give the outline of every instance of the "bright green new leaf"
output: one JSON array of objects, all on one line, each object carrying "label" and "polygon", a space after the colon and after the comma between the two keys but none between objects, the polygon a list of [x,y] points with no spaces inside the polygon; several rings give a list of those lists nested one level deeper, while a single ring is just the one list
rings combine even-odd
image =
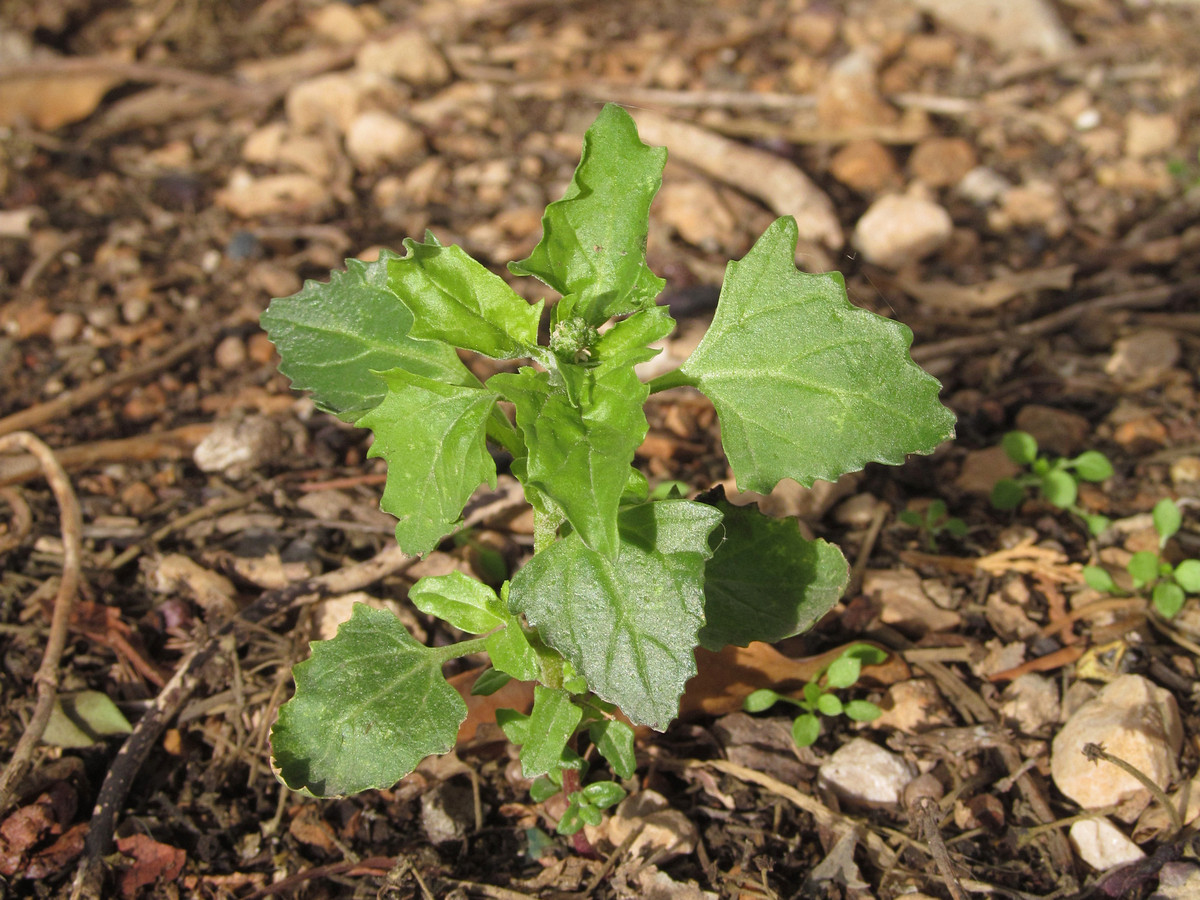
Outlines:
[{"label": "bright green new leaf", "polygon": [[474,696],[489,696],[504,687],[512,680],[511,676],[497,668],[493,667],[485,670],[477,677],[471,687],[470,694]]},{"label": "bright green new leaf", "polygon": [[1106,456],[1098,451],[1088,450],[1076,457],[1073,462],[1073,468],[1081,479],[1091,482],[1099,482],[1111,477],[1114,473],[1112,465]]},{"label": "bright green new leaf", "polygon": [[483,481],[496,488],[496,466],[486,448],[485,428],[497,396],[481,387],[466,387],[438,382],[398,369],[380,374],[388,389],[384,400],[356,423],[375,432],[375,440],[368,452],[368,457],[383,457],[388,463],[388,477],[379,507],[397,517],[396,539],[405,553],[420,554],[430,550],[458,523],[463,506]]},{"label": "bright green new leaf", "polygon": [[523,745],[529,738],[529,716],[521,713],[513,709],[504,708],[496,710],[495,721],[510,742],[515,745]]},{"label": "bright green new leaf", "polygon": [[1110,574],[1103,568],[1096,566],[1085,566],[1082,573],[1085,581],[1089,586],[1098,591],[1109,593],[1116,591],[1116,586]]},{"label": "bright green new leaf", "polygon": [[386,388],[375,372],[399,368],[450,384],[478,386],[478,382],[459,359],[452,346],[413,338],[413,316],[388,283],[388,263],[401,257],[385,250],[375,263],[349,258],[345,272],[333,272],[327,284],[309,280],[297,294],[273,300],[259,320],[281,355],[280,370],[292,380],[293,388],[311,391],[318,406],[352,422],[382,401]]},{"label": "bright green new leaf", "polygon": [[874,703],[862,700],[851,700],[845,704],[844,713],[852,720],[862,722],[870,722],[879,718],[882,714],[882,709]]},{"label": "bright green new leaf", "polygon": [[1067,472],[1060,469],[1053,469],[1043,476],[1041,480],[1041,490],[1046,500],[1053,505],[1061,509],[1069,507],[1076,501],[1078,493],[1078,485],[1074,477]]},{"label": "bright green new leaf", "polygon": [[602,810],[615,805],[626,797],[626,791],[619,785],[611,781],[600,781],[585,786],[582,791],[583,795],[595,808]]},{"label": "bright green new leaf", "polygon": [[563,199],[549,205],[543,217],[543,237],[527,259],[508,264],[512,273],[534,276],[565,296],[564,310],[596,326],[611,317],[651,305],[665,283],[646,267],[645,258],[649,206],[660,185],[667,150],[642,144],[632,118],[620,107],[608,104],[585,135],[581,159]]},{"label": "bright green new leaf", "polygon": [[743,701],[743,709],[748,712],[753,713],[762,712],[776,704],[782,698],[775,691],[768,689],[759,689],[750,693]]},{"label": "bright green new leaf", "polygon": [[798,747],[805,747],[813,745],[820,736],[821,724],[820,719],[814,714],[806,713],[799,716],[793,721],[792,734],[794,742]]},{"label": "bright green new leaf", "polygon": [[826,672],[826,685],[830,688],[838,689],[847,688],[855,684],[860,676],[862,663],[857,657],[843,653],[830,664]]},{"label": "bright green new leaf", "polygon": [[1151,514],[1155,528],[1160,537],[1160,545],[1165,545],[1166,541],[1178,532],[1182,523],[1182,516],[1176,503],[1167,497],[1156,503]]},{"label": "bright green new leaf", "polygon": [[1176,582],[1188,593],[1200,593],[1200,560],[1194,559],[1188,559],[1179,563],[1174,569],[1173,576]]},{"label": "bright green new leaf", "polygon": [[663,730],[676,716],[684,684],[696,671],[693,650],[703,618],[704,563],[709,554],[708,535],[720,521],[720,513],[711,506],[682,500],[646,504],[620,512],[620,562],[587,548],[575,532],[539,553],[515,576],[510,591],[509,604],[539,630],[546,642],[570,661],[598,696],[619,706],[631,721]]},{"label": "bright green new leaf", "polygon": [[545,774],[559,765],[568,741],[572,736],[582,717],[582,710],[572,702],[570,696],[565,691],[537,685],[534,691],[534,705],[528,721],[528,733],[520,753],[524,778],[533,778]]},{"label": "bright green new leaf", "polygon": [[1155,607],[1162,616],[1170,618],[1177,614],[1183,606],[1186,598],[1184,591],[1179,585],[1171,582],[1161,582],[1155,585],[1152,594],[1152,601]]},{"label": "bright green new leaf", "polygon": [[1009,459],[1018,465],[1030,465],[1037,459],[1038,445],[1036,439],[1028,433],[1023,431],[1012,431],[1005,434],[1002,438],[1002,446]]},{"label": "bright green new leaf", "polygon": [[461,572],[456,571],[440,576],[426,576],[417,581],[409,591],[409,600],[422,612],[440,618],[459,630],[472,634],[481,634],[506,624],[507,618],[500,614],[500,600],[491,588]]},{"label": "bright green new leaf", "polygon": [[1002,478],[997,481],[993,487],[990,498],[993,506],[999,510],[1013,510],[1019,506],[1024,497],[1024,489],[1014,479]]},{"label": "bright green new leaf", "polygon": [[485,647],[493,665],[496,669],[522,681],[533,681],[538,679],[540,672],[537,653],[530,644],[519,624],[514,617],[506,628],[487,637]]},{"label": "bright green new leaf", "polygon": [[841,714],[844,708],[840,699],[831,693],[825,693],[818,698],[817,707],[820,713],[827,716],[836,716]]},{"label": "bright green new leaf", "polygon": [[631,728],[623,723],[615,720],[604,720],[589,727],[589,736],[603,758],[608,761],[613,770],[620,778],[631,778],[636,769],[636,759],[634,747],[634,734]]},{"label": "bright green new leaf", "polygon": [[1127,570],[1134,580],[1136,586],[1141,586],[1155,580],[1159,574],[1159,555],[1151,551],[1138,551],[1132,555],[1127,564]]},{"label": "bright green new leaf", "polygon": [[610,558],[617,554],[617,510],[628,482],[631,462],[648,429],[643,406],[650,389],[637,378],[632,362],[612,367],[563,366],[564,372],[571,380],[568,386],[552,386],[549,374],[524,367],[517,373],[502,373],[492,377],[487,385],[515,404],[517,424],[524,435],[528,449],[524,483],[547,495],[562,511],[588,547]]},{"label": "bright green new leaf", "polygon": [[715,529],[709,540],[714,553],[705,570],[704,606],[706,622],[700,633],[700,644],[713,652],[727,645],[747,646],[751,641],[775,642],[806,631],[840,599],[848,580],[848,566],[838,547],[821,540],[806,540],[800,533],[795,520],[773,519],[760,513],[755,505],[736,507],[722,499],[715,504],[723,515],[722,527]]},{"label": "bright green new leaf", "polygon": [[427,233],[427,244],[405,239],[404,245],[408,252],[404,257],[392,256],[388,264],[388,283],[411,311],[414,319],[410,333],[414,338],[444,342],[452,346],[471,350],[493,358],[528,357],[537,343],[537,332],[542,303],[530,304],[518,295],[498,276],[488,270],[457,246],[443,246]]},{"label": "bright green new leaf", "polygon": [[312,657],[294,667],[295,697],[283,706],[271,735],[272,753],[281,781],[292,789],[322,798],[391,787],[427,756],[446,753],[454,747],[458,729],[468,713],[463,699],[441,674],[446,654],[417,643],[393,613],[356,603],[349,621],[341,625],[335,639],[312,642]]},{"label": "bright green new leaf", "polygon": [[85,691],[72,694],[58,694],[41,739],[43,743],[64,748],[78,748],[91,747],[106,737],[129,734],[132,730],[130,723],[112,700],[105,693],[94,691]]},{"label": "bright green new leaf", "polygon": [[554,783],[548,776],[542,776],[534,780],[529,789],[530,797],[535,803],[542,803],[559,793],[561,789],[560,785]]},{"label": "bright green new leaf", "polygon": [[908,453],[928,453],[954,434],[954,416],[938,401],[939,383],[912,362],[908,350],[913,336],[907,327],[851,305],[840,274],[804,275],[794,265],[798,226],[790,216],[776,220],[741,261],[729,264],[712,326],[680,371],[713,401],[721,423],[723,445],[740,489],[769,493],[786,476],[808,486],[818,479],[834,481],[842,474],[860,469],[868,462],[901,463]]},{"label": "bright green new leaf", "polygon": [[888,652],[880,647],[865,643],[857,643],[848,647],[843,651],[843,655],[857,659],[864,665],[880,665],[888,659]]}]

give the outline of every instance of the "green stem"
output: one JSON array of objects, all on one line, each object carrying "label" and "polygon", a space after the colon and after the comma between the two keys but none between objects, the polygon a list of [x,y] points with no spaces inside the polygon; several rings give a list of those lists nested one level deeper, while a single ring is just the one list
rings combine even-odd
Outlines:
[{"label": "green stem", "polygon": [[472,654],[486,651],[486,636],[459,642],[441,647],[429,648],[431,652],[441,657],[440,661],[444,662]]},{"label": "green stem", "polygon": [[686,386],[695,386],[695,380],[683,373],[680,369],[676,369],[652,379],[649,384],[651,394],[677,387]]}]

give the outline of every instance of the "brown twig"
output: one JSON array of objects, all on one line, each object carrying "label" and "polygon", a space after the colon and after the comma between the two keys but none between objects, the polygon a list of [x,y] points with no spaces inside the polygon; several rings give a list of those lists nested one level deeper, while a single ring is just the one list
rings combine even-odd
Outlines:
[{"label": "brown twig", "polygon": [[34,677],[37,688],[37,699],[33,714],[0,778],[0,813],[6,811],[15,796],[17,787],[29,770],[36,745],[41,739],[49,720],[57,694],[60,660],[65,647],[69,623],[80,580],[82,557],[82,518],[79,505],[67,475],[50,448],[34,435],[19,431],[0,438],[0,453],[20,448],[36,457],[54,494],[60,510],[61,529],[64,551],[63,572],[55,598],[49,634],[41,663]]},{"label": "brown twig", "polygon": [[18,491],[8,487],[0,487],[0,501],[7,503],[12,512],[12,523],[9,532],[0,537],[0,554],[8,552],[20,544],[32,529],[32,515],[29,505]]}]

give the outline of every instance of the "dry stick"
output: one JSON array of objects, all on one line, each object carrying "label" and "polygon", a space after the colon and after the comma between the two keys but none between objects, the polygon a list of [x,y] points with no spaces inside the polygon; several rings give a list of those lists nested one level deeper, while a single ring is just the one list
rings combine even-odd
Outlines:
[{"label": "dry stick", "polygon": [[218,331],[208,327],[195,336],[178,344],[165,354],[123,371],[119,371],[87,383],[52,400],[0,419],[0,435],[32,428],[54,420],[111,393],[116,388],[126,383],[146,378],[172,366],[210,344]]},{"label": "dry stick", "polygon": [[1101,744],[1085,743],[1082,748],[1082,753],[1088,760],[1094,763],[1102,760],[1118,767],[1139,781],[1165,809],[1172,823],[1172,829],[1168,837],[1178,833],[1183,827],[1182,817],[1179,810],[1173,805],[1163,789],[1142,771],[1122,758],[1106,752]]},{"label": "dry stick", "polygon": [[27,432],[16,432],[0,438],[0,453],[18,448],[36,456],[59,505],[64,553],[62,577],[55,597],[50,629],[42,661],[34,677],[37,688],[37,699],[33,715],[0,778],[0,814],[6,812],[16,795],[17,786],[29,771],[34,750],[43,735],[53,709],[57,693],[60,660],[65,646],[68,628],[80,580],[82,553],[82,519],[79,505],[67,476],[51,449],[35,436]]},{"label": "dry stick", "polygon": [[9,532],[0,537],[0,553],[5,553],[19,546],[32,529],[32,513],[28,504],[19,492],[9,487],[0,487],[0,499],[8,504],[12,512],[12,518]]},{"label": "dry stick", "polygon": [[1123,292],[1076,303],[1048,315],[1005,329],[998,329],[983,335],[966,336],[915,346],[910,353],[915,362],[923,363],[944,356],[957,356],[989,349],[1002,345],[1054,332],[1088,314],[1110,309],[1133,308],[1153,308],[1178,299],[1193,297],[1200,293],[1200,276],[1176,284]]},{"label": "dry stick", "polygon": [[[237,633],[238,626],[260,622],[293,606],[362,589],[388,575],[403,571],[417,561],[393,544],[366,561],[265,593],[251,605],[226,621],[201,645],[182,661],[145,715],[140,719],[114,759],[97,798],[82,856],[72,885],[71,900],[99,900],[103,876],[102,857],[110,851],[118,813],[137,773],[161,733],[183,707],[199,684],[203,667],[219,649],[225,636]],[[502,493],[485,495],[464,521],[464,527],[471,527],[503,513],[504,502],[512,509],[524,504],[523,494],[515,489]]]}]

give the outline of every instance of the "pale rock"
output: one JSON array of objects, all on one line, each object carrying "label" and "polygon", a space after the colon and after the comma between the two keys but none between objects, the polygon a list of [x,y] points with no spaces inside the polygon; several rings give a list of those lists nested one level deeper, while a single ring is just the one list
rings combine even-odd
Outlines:
[{"label": "pale rock", "polygon": [[350,70],[320,75],[295,84],[285,96],[285,112],[291,128],[298,133],[316,132],[330,124],[343,133],[366,104],[367,99],[384,88],[384,80],[377,74]]},{"label": "pale rock", "polygon": [[334,172],[334,163],[329,142],[316,135],[290,135],[281,145],[277,155],[276,164],[303,172],[324,183],[330,180]]},{"label": "pale rock", "polygon": [[895,270],[933,254],[946,244],[953,232],[953,223],[948,213],[935,202],[911,195],[889,195],[874,202],[859,220],[852,240],[867,262],[886,268]]},{"label": "pale rock", "polygon": [[359,43],[367,37],[367,28],[358,10],[344,3],[331,3],[314,10],[308,17],[308,23],[314,32],[338,44],[347,45]]},{"label": "pale rock", "polygon": [[1181,350],[1178,338],[1171,332],[1161,329],[1146,329],[1114,342],[1112,354],[1105,364],[1105,372],[1115,378],[1126,381],[1154,380],[1180,362]]},{"label": "pale rock", "polygon": [[1200,456],[1188,455],[1177,458],[1172,464],[1169,471],[1172,484],[1178,486],[1186,484],[1194,484],[1200,481]]},{"label": "pale rock", "polygon": [[225,420],[217,423],[209,434],[198,444],[193,453],[193,461],[203,472],[221,472],[232,478],[239,478],[275,461],[281,461],[291,446],[286,432],[275,420],[259,415],[251,415],[239,420]]},{"label": "pale rock", "polygon": [[331,201],[331,195],[322,182],[308,174],[296,173],[273,175],[256,178],[244,169],[235,169],[225,187],[216,192],[215,203],[238,217],[247,219],[280,214],[299,215],[323,208]]},{"label": "pale rock", "polygon": [[427,839],[434,844],[461,840],[474,825],[474,796],[471,788],[456,781],[442,781],[421,795],[421,809],[420,820]]},{"label": "pale rock", "polygon": [[885,102],[879,94],[877,83],[876,60],[870,51],[864,48],[851,52],[834,63],[816,88],[816,112],[822,126],[835,132],[895,123],[899,117],[896,110]]},{"label": "pale rock", "polygon": [[785,33],[789,39],[802,43],[812,56],[822,56],[831,48],[838,35],[839,27],[839,17],[833,9],[824,10],[806,10],[789,17],[785,24]]},{"label": "pale rock", "polygon": [[910,635],[922,635],[926,633],[955,629],[962,622],[958,613],[938,607],[928,596],[917,574],[910,569],[870,570],[865,573],[862,592],[869,597],[878,597],[881,606],[880,617],[883,622],[894,626]]},{"label": "pale rock", "polygon": [[984,612],[988,622],[999,636],[1007,640],[1027,640],[1039,634],[1039,627],[1029,619],[1023,607],[1015,602],[1002,591],[992,591],[986,598]]},{"label": "pale rock", "polygon": [[236,371],[243,367],[247,358],[246,346],[242,339],[235,335],[230,335],[220,341],[214,351],[214,360],[219,368],[226,371]]},{"label": "pale rock", "polygon": [[717,192],[709,183],[699,180],[665,183],[659,193],[656,209],[661,220],[676,231],[684,241],[707,251],[716,252],[726,247],[737,232],[737,225],[732,214]]},{"label": "pale rock", "polygon": [[990,205],[1001,199],[1012,186],[1004,177],[991,168],[984,166],[976,166],[964,175],[957,184],[956,191],[971,203],[981,207]]},{"label": "pale rock", "polygon": [[424,147],[424,137],[420,130],[399,118],[383,111],[369,110],[358,115],[351,123],[346,133],[346,149],[360,171],[371,171],[388,166],[400,165],[418,155]]},{"label": "pale rock", "polygon": [[1033,180],[1012,188],[1003,195],[1000,208],[989,211],[988,222],[992,228],[1000,232],[1024,228],[1042,228],[1050,238],[1057,239],[1065,234],[1070,226],[1071,220],[1059,187],[1051,182],[1042,180]]},{"label": "pale rock", "polygon": [[977,160],[974,148],[964,139],[957,137],[933,136],[922,140],[914,149],[908,163],[910,174],[930,187],[948,187],[957,184],[976,167]]},{"label": "pale rock", "polygon": [[127,324],[134,325],[144,321],[150,310],[150,303],[145,297],[137,296],[122,301],[120,309],[122,320]]},{"label": "pale rock", "polygon": [[56,344],[68,343],[76,339],[80,334],[85,322],[84,317],[77,312],[69,311],[58,314],[54,319],[49,328],[49,336],[52,342]]},{"label": "pale rock", "polygon": [[835,521],[841,524],[856,528],[866,528],[874,519],[877,511],[881,504],[880,500],[870,493],[860,493],[851,496],[841,503],[834,509],[833,516]]},{"label": "pale rock", "polygon": [[177,595],[182,592],[207,614],[222,619],[235,613],[237,609],[235,599],[237,592],[231,581],[222,575],[200,565],[188,557],[181,554],[168,554],[153,560],[145,569],[151,585],[157,593]]},{"label": "pale rock", "polygon": [[1058,723],[1061,711],[1058,685],[1054,681],[1038,673],[1025,673],[1013,680],[1004,690],[1000,712],[1005,719],[1015,723],[1019,731],[1024,735],[1037,736],[1049,727]]},{"label": "pale rock", "polygon": [[883,730],[895,729],[908,734],[915,734],[939,727],[948,727],[954,724],[954,715],[932,679],[916,678],[895,683],[889,687],[881,704],[882,715],[872,723],[872,727]]},{"label": "pale rock", "polygon": [[410,84],[438,86],[450,81],[450,68],[438,48],[417,30],[406,30],[384,40],[367,43],[357,52],[356,65],[359,70],[388,76]]},{"label": "pale rock", "polygon": [[1097,871],[1103,871],[1139,860],[1145,857],[1145,853],[1105,817],[1076,821],[1071,827],[1068,834],[1069,839],[1082,860]]},{"label": "pale rock", "polygon": [[917,7],[953,29],[989,42],[998,50],[1005,53],[1036,52],[1051,57],[1064,55],[1075,47],[1069,31],[1059,18],[1053,6],[1043,0],[932,0],[916,0]]},{"label": "pale rock", "polygon": [[1014,423],[1017,429],[1028,432],[1037,440],[1039,447],[1060,456],[1075,456],[1084,449],[1092,431],[1090,422],[1084,417],[1076,413],[1038,404],[1027,404],[1018,412]]},{"label": "pale rock", "polygon": [[1122,804],[1122,813],[1117,817],[1130,822],[1150,801],[1150,794],[1137,779],[1107,761],[1090,762],[1081,750],[1088,743],[1102,744],[1107,752],[1126,761],[1165,789],[1177,772],[1177,760],[1183,736],[1181,721],[1174,695],[1140,675],[1123,675],[1101,689],[1095,698],[1084,704],[1074,713],[1055,737],[1052,744],[1051,775],[1060,791],[1087,810]]},{"label": "pale rock", "polygon": [[973,451],[968,451],[955,482],[956,487],[965,492],[978,495],[989,496],[997,480],[1015,476],[1020,469],[1007,455],[1001,445]]},{"label": "pale rock", "polygon": [[904,788],[916,774],[903,758],[863,738],[854,738],[836,750],[818,769],[818,784],[836,794],[847,806],[862,808],[897,807],[900,803]]},{"label": "pale rock", "polygon": [[[1190,861],[1181,860],[1165,864],[1159,872],[1157,889],[1149,900],[1194,900],[1200,896],[1200,867]],[[1186,2],[1196,2],[1196,0],[1186,0]]]},{"label": "pale rock", "polygon": [[1180,136],[1179,126],[1171,114],[1148,114],[1134,110],[1127,115],[1125,121],[1125,132],[1124,151],[1127,156],[1142,159],[1167,153],[1176,150],[1179,144]]},{"label": "pale rock", "polygon": [[1010,670],[1020,665],[1025,661],[1026,647],[1023,642],[1016,642],[1006,643],[996,638],[985,643],[986,654],[979,660],[971,664],[972,671],[979,677],[985,679],[990,679],[994,674]]},{"label": "pale rock", "polygon": [[[26,207],[20,209],[0,210],[0,238],[21,240],[28,239],[32,236],[32,227],[34,220],[44,217],[44,210],[38,207]],[[0,190],[4,179],[0,175]]]},{"label": "pale rock", "polygon": [[872,194],[897,186],[900,182],[899,171],[891,151],[877,140],[863,139],[847,143],[834,155],[829,164],[830,173],[839,181],[859,193]]}]

